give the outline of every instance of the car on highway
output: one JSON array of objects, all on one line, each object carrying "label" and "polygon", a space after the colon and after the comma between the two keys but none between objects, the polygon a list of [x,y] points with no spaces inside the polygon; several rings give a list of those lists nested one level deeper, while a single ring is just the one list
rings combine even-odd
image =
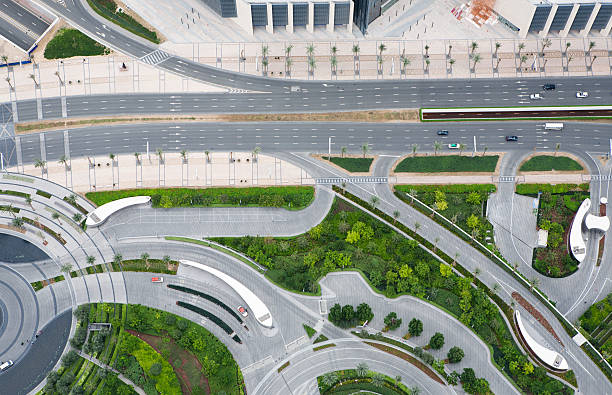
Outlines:
[{"label": "car on highway", "polygon": [[448,148],[451,149],[459,149],[459,144],[457,143],[451,143],[453,144],[448,144]]},{"label": "car on highway", "polygon": [[437,135],[443,136],[447,136],[449,133],[449,131],[447,130],[438,130],[437,133]]},{"label": "car on highway", "polygon": [[507,136],[505,137],[506,141],[518,141],[518,136],[510,135],[512,136]]},{"label": "car on highway", "polygon": [[246,309],[242,306],[238,306],[237,310],[244,318],[248,317],[248,313]]},{"label": "car on highway", "polygon": [[533,93],[535,94],[531,94],[530,97],[531,100],[539,100],[544,98],[538,93]]},{"label": "car on highway", "polygon": [[5,362],[0,364],[0,371],[3,371],[7,369],[13,365],[13,361],[11,360],[9,360]]},{"label": "car on highway", "polygon": [[556,89],[556,85],[554,84],[550,84],[550,83],[548,84],[544,84],[543,87],[544,90],[554,90]]},{"label": "car on highway", "polygon": [[585,91],[580,91],[576,92],[576,97],[579,98],[587,98],[589,95],[589,93]]},{"label": "car on highway", "polygon": [[163,283],[164,280],[163,277],[152,277],[151,282],[156,283]]}]

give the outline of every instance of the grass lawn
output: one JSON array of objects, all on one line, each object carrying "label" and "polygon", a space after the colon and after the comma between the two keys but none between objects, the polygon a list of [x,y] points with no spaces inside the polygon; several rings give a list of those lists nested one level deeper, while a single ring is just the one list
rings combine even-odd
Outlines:
[{"label": "grass lawn", "polygon": [[396,173],[406,172],[423,173],[450,172],[494,172],[496,168],[499,156],[495,155],[487,156],[477,156],[441,155],[439,156],[426,156],[408,157],[401,161],[395,169]]},{"label": "grass lawn", "polygon": [[78,56],[91,56],[104,55],[110,53],[109,49],[77,30],[76,29],[62,28],[56,34],[49,42],[45,48],[44,57],[47,59],[60,59]]},{"label": "grass lawn", "polygon": [[117,12],[117,4],[112,0],[87,0],[88,3],[95,12],[106,19],[137,35],[146,39],[156,44],[160,44],[160,40],[155,32],[149,30],[130,16],[122,12]]},{"label": "grass lawn", "polygon": [[569,192],[561,194],[553,194],[547,191],[542,193],[540,200],[537,228],[548,230],[548,246],[545,248],[539,248],[534,250],[534,258],[533,267],[539,272],[550,277],[564,277],[576,271],[578,264],[568,251],[567,244],[572,220],[579,206],[585,198],[590,196],[588,192]]},{"label": "grass lawn", "polygon": [[316,333],[315,329],[309,326],[310,325],[303,324],[303,326],[309,338],[312,338]]},{"label": "grass lawn", "polygon": [[522,164],[519,170],[522,171],[551,171],[555,170],[560,171],[576,171],[583,170],[583,167],[576,161],[568,157],[562,156],[555,156],[541,155],[539,156],[534,156]]},{"label": "grass lawn", "polygon": [[[178,261],[170,261],[167,263],[160,259],[147,259],[148,265],[141,259],[134,259],[130,260],[121,260],[121,267],[123,271],[146,272],[161,273],[172,274],[176,274],[178,267]],[[114,271],[120,271],[119,265],[118,265],[113,261],[112,266]]]},{"label": "grass lawn", "polygon": [[309,186],[290,186],[288,187],[260,187],[238,188],[214,188],[194,189],[190,188],[132,189],[88,193],[84,195],[97,206],[119,199],[136,196],[151,196],[152,207],[159,208],[186,207],[231,207],[235,206],[278,207],[295,210],[304,208],[310,204],[314,198],[314,188]]},{"label": "grass lawn", "polygon": [[322,159],[331,161],[334,164],[350,172],[369,172],[371,165],[373,161],[373,158],[333,157],[323,156]]}]

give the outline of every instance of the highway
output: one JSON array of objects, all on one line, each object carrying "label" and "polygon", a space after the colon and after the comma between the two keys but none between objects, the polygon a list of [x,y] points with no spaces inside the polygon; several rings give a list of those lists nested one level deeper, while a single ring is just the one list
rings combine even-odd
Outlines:
[{"label": "highway", "polygon": [[[443,150],[448,152],[447,143],[466,143],[466,152],[472,152],[475,135],[478,153],[486,147],[489,152],[522,149],[554,150],[556,143],[560,143],[564,150],[571,149],[582,151],[608,152],[612,130],[612,124],[566,122],[564,131],[544,131],[543,122],[497,122],[436,123],[432,124],[412,123],[318,123],[292,122],[250,123],[217,123],[188,122],[184,123],[118,124],[74,129],[69,130],[71,156],[100,155],[145,152],[148,141],[151,153],[160,148],[166,151],[202,151],[206,150],[229,151],[251,151],[256,145],[266,152],[328,152],[328,138],[332,137],[332,152],[338,153],[343,145],[352,153],[360,153],[362,144],[367,143],[373,152],[403,154],[412,152],[413,143],[419,145],[418,152],[432,152],[434,140],[443,143]],[[63,131],[49,131],[44,134],[47,161],[56,161],[65,154]],[[24,163],[30,163],[41,157],[39,134],[20,135]],[[505,142],[505,136],[510,134],[519,136],[519,142]],[[449,136],[439,136],[435,133],[439,129],[449,130]],[[5,155],[13,164],[17,157],[9,151]]]},{"label": "highway", "polygon": [[[113,116],[135,114],[192,114],[245,113],[321,112],[432,107],[557,105],[612,104],[612,78],[565,78],[557,84],[557,91],[545,92],[545,100],[529,101],[529,94],[541,90],[541,80],[531,79],[426,80],[414,81],[379,81],[374,86],[371,82],[329,83],[325,86],[306,88],[294,93],[289,89],[264,93],[258,93],[142,94],[74,96],[66,97],[67,117]],[[62,106],[60,97],[42,98],[42,119],[62,118]],[[17,101],[18,117],[20,122],[39,120],[36,100]],[[576,90],[588,90],[591,94],[590,98],[580,99],[575,97]],[[8,104],[0,109],[0,119],[6,119],[12,106]],[[303,82],[294,82],[299,86]]]}]

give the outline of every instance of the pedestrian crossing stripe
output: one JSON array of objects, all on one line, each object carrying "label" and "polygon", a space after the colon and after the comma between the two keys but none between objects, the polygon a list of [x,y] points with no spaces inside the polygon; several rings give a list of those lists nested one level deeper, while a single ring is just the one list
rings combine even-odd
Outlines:
[{"label": "pedestrian crossing stripe", "polygon": [[350,177],[346,178],[338,177],[330,177],[328,178],[318,178],[314,181],[318,184],[340,184],[345,183],[360,184],[375,184],[388,183],[388,177]]},{"label": "pedestrian crossing stripe", "polygon": [[156,65],[166,60],[172,56],[166,52],[160,50],[156,50],[140,58],[141,61],[147,64],[154,65]]}]

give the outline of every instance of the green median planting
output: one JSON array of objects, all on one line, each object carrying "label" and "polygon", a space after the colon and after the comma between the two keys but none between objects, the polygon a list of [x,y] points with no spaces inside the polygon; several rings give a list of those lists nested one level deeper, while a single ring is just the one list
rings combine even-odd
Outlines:
[{"label": "green median planting", "polygon": [[288,186],[286,187],[261,187],[239,188],[207,188],[201,189],[189,188],[133,189],[86,193],[86,197],[95,204],[99,206],[118,199],[137,196],[150,196],[153,207],[158,208],[191,207],[233,207],[237,206],[266,207],[279,207],[294,210],[302,209],[308,206],[314,198],[314,188],[309,186]]},{"label": "green median planting", "polygon": [[360,158],[350,157],[322,156],[322,159],[327,160],[340,167],[350,172],[356,172],[365,173],[369,172],[374,158]]},{"label": "green median planting", "polygon": [[522,164],[519,170],[524,172],[531,171],[579,171],[584,170],[582,165],[573,159],[565,156],[560,156],[538,155],[540,156],[535,156],[529,159]]},{"label": "green median planting", "polygon": [[77,30],[76,29],[62,28],[55,35],[46,46],[44,54],[45,59],[60,59],[78,56],[89,56],[106,55],[110,53],[109,49]]},{"label": "green median planting", "polygon": [[427,173],[450,172],[475,172],[490,173],[495,172],[496,167],[499,159],[498,155],[481,156],[445,155],[435,155],[433,156],[414,156],[403,159],[395,168],[395,173]]},{"label": "green median planting", "polygon": [[87,0],[90,7],[101,16],[110,21],[118,25],[132,33],[148,40],[156,44],[160,44],[160,40],[155,32],[148,29],[129,15],[123,12],[118,10],[118,5],[112,0]]}]

